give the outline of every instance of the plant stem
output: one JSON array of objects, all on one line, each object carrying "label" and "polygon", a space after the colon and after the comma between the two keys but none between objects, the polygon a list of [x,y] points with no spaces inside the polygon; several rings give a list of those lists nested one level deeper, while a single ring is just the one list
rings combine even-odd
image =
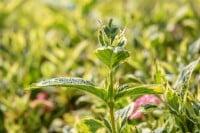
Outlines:
[{"label": "plant stem", "polygon": [[112,129],[112,133],[116,133],[115,124],[114,110],[114,107],[113,106],[109,106],[110,110],[111,124]]},{"label": "plant stem", "polygon": [[108,89],[108,97],[109,95],[108,100],[109,98],[108,103],[110,113],[111,123],[112,133],[116,133],[115,123],[114,108],[114,103],[115,105],[114,100],[114,95],[113,80],[113,72],[111,69],[109,72],[108,82],[109,80],[108,84],[109,82]]},{"label": "plant stem", "polygon": [[112,70],[109,71],[108,84],[109,82],[108,89],[108,94],[110,101],[110,102],[114,102],[114,95],[113,97],[114,93],[113,82],[113,74]]}]

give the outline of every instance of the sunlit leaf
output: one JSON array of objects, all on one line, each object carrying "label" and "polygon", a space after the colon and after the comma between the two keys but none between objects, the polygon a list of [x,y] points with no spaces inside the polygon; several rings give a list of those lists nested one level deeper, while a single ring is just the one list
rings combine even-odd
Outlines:
[{"label": "sunlit leaf", "polygon": [[85,80],[84,80],[80,78],[74,78],[58,77],[60,78],[55,78],[46,80],[36,83],[32,84],[29,89],[26,90],[31,90],[36,88],[47,87],[55,86],[66,87],[71,87],[86,91],[87,92],[91,93],[95,95],[103,100],[105,99],[106,95],[106,91],[102,89],[95,87],[95,86],[92,82]]},{"label": "sunlit leaf", "polygon": [[134,99],[142,95],[147,94],[160,94],[164,92],[163,87],[161,85],[157,84],[153,84],[151,85],[145,85],[134,87],[125,87],[125,89],[124,90],[117,93],[115,99],[117,100],[123,97],[131,96]]}]

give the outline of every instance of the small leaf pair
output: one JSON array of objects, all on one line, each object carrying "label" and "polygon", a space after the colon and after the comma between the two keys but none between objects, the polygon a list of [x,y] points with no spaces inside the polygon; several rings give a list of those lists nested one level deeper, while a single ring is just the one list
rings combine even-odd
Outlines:
[{"label": "small leaf pair", "polygon": [[108,25],[109,26],[102,26],[102,27],[99,32],[99,41],[102,47],[103,46],[120,46],[120,47],[124,46],[126,42],[126,38],[124,36],[124,30],[122,31],[117,27],[112,24],[112,19],[111,19]]},{"label": "small leaf pair", "polygon": [[115,47],[110,46],[106,47],[101,47],[96,50],[96,54],[99,59],[100,60],[108,67],[111,69],[115,67],[119,64],[129,57],[129,55],[128,51],[127,51],[122,47]]}]

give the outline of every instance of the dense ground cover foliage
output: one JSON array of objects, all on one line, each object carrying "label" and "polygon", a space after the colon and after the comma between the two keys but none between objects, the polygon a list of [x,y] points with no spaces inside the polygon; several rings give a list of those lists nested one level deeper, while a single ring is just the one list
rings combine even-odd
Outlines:
[{"label": "dense ground cover foliage", "polygon": [[[200,67],[199,63],[200,53],[199,27],[200,23],[199,0],[177,0],[173,1],[167,0],[154,0],[150,1],[142,0],[117,0],[114,2],[110,0],[70,0],[66,1],[62,0],[57,1],[51,0],[12,0],[8,1],[4,0],[0,2],[0,132],[10,132],[8,133],[23,132],[59,132],[71,130],[71,132],[106,132],[106,126],[109,132],[109,125],[101,122],[104,118],[104,116],[108,116],[107,123],[109,123],[109,115],[106,104],[94,96],[79,90],[68,88],[62,88],[56,87],[36,89],[28,92],[23,90],[31,84],[43,80],[56,77],[80,77],[86,80],[94,83],[98,86],[105,87],[108,71],[105,67],[109,63],[106,61],[100,62],[101,58],[95,53],[95,49],[102,45],[101,39],[97,37],[101,34],[100,29],[109,22],[110,18],[113,18],[113,25],[119,28],[124,34],[127,43],[125,47],[128,50],[129,56],[122,65],[117,66],[113,79],[113,85],[115,88],[124,84],[132,84],[134,87],[149,84],[160,84],[164,89],[163,93],[158,95],[146,95],[138,99],[134,96],[124,97],[115,104],[116,111],[124,108],[126,111],[127,104],[134,108],[124,125],[120,128],[120,124],[116,125],[117,132],[172,132],[199,132],[200,128],[200,77],[199,73]],[[155,102],[146,103],[145,96],[150,101],[156,99]],[[139,113],[141,117],[135,117],[134,113]],[[123,85],[122,89],[127,87]]]}]

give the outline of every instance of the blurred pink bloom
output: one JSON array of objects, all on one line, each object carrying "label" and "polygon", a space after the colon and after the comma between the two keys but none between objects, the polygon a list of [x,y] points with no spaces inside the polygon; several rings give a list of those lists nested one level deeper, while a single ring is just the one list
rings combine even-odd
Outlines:
[{"label": "blurred pink bloom", "polygon": [[44,92],[41,92],[37,94],[36,99],[40,100],[38,99],[43,100],[49,99],[48,98],[48,93]]},{"label": "blurred pink bloom", "polygon": [[133,110],[130,116],[130,119],[140,119],[144,120],[145,119],[143,114],[141,114],[143,113],[139,111],[139,107],[143,106],[141,105],[150,104],[160,104],[161,102],[161,100],[157,97],[153,95],[146,95],[142,96],[135,100]]},{"label": "blurred pink bloom", "polygon": [[30,102],[30,107],[33,109],[37,108],[38,106],[42,106],[42,110],[45,111],[49,112],[53,111],[54,107],[54,103],[49,99],[48,98],[48,93],[44,92],[41,92],[37,94],[36,99],[34,99],[34,100]]}]

